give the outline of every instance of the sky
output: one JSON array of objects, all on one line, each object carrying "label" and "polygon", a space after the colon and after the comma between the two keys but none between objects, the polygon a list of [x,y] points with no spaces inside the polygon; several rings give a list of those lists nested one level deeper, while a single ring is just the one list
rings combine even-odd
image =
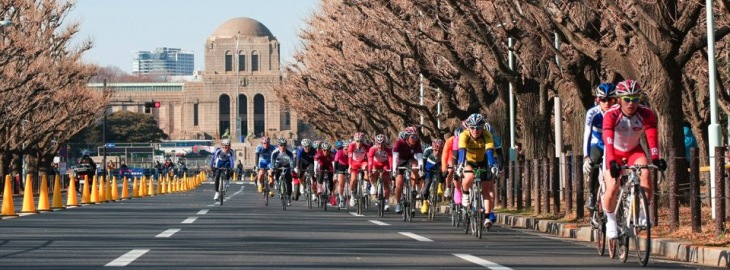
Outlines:
[{"label": "sky", "polygon": [[296,33],[305,25],[305,20],[319,8],[319,0],[159,0],[76,0],[75,8],[69,13],[67,20],[81,22],[81,28],[73,42],[79,42],[89,38],[95,46],[85,54],[84,61],[102,66],[116,66],[131,74],[133,51],[151,51],[159,47],[169,47],[193,51],[195,55],[195,70],[202,70],[204,65],[204,44],[209,35],[220,25],[231,18],[246,17],[254,19],[264,24],[281,43],[282,63],[292,62],[291,56],[301,43]]}]

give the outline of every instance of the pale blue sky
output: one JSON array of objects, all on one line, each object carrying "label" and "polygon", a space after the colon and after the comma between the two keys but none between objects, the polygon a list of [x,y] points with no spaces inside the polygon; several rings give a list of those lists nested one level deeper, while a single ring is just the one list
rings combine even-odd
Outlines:
[{"label": "pale blue sky", "polygon": [[69,15],[69,20],[79,20],[81,24],[81,31],[75,39],[80,40],[89,38],[94,42],[94,46],[84,57],[85,61],[103,66],[116,66],[127,72],[131,72],[133,51],[152,50],[158,47],[169,47],[195,51],[195,70],[202,69],[204,63],[203,46],[208,36],[223,22],[236,17],[247,17],[257,20],[267,26],[281,44],[283,63],[292,61],[291,56],[300,43],[297,33],[305,25],[303,21],[319,8],[319,0],[142,0],[76,0],[76,5]]}]

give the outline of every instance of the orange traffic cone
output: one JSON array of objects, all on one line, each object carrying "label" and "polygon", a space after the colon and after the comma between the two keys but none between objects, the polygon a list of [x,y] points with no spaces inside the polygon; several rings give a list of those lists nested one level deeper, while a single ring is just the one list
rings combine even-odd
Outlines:
[{"label": "orange traffic cone", "polygon": [[91,195],[91,199],[90,203],[92,204],[96,204],[99,203],[99,194],[97,186],[97,179],[98,179],[96,175],[94,175],[91,184],[90,189]]},{"label": "orange traffic cone", "polygon": [[34,202],[33,191],[33,180],[31,175],[27,173],[26,178],[26,180],[24,194],[23,204],[21,212],[22,213],[30,214],[31,213],[37,213]]},{"label": "orange traffic cone", "polygon": [[3,199],[2,210],[0,214],[1,217],[6,218],[15,217],[19,217],[15,212],[13,197],[12,182],[11,184],[12,178],[10,175],[6,175],[3,195]]},{"label": "orange traffic cone", "polygon": [[142,176],[140,182],[139,189],[139,193],[141,197],[143,197],[147,196],[147,186],[146,177],[144,176]]},{"label": "orange traffic cone", "polygon": [[112,200],[116,201],[120,199],[119,196],[117,182],[117,178],[118,177],[114,176],[113,181],[111,187],[111,194]]},{"label": "orange traffic cone", "polygon": [[109,202],[113,201],[111,189],[112,184],[112,180],[111,178],[105,181],[105,189],[104,187],[105,193],[105,198],[107,202]]},{"label": "orange traffic cone", "polygon": [[90,182],[89,175],[84,175],[84,183],[82,193],[82,200],[81,204],[89,204],[91,203],[90,198],[90,192],[91,194],[90,187]]},{"label": "orange traffic cone", "polygon": [[103,203],[107,202],[106,198],[106,194],[105,187],[106,178],[105,176],[101,176],[98,180],[98,189],[97,187],[98,194],[98,203]]},{"label": "orange traffic cone", "polygon": [[161,194],[167,194],[167,187],[166,183],[162,177],[158,178],[158,186],[161,186]]},{"label": "orange traffic cone", "polygon": [[50,206],[48,192],[48,184],[47,175],[41,175],[41,183],[37,211],[40,212],[46,212],[51,211]]},{"label": "orange traffic cone", "polygon": [[172,183],[171,179],[168,178],[170,177],[166,177],[166,180],[168,188],[168,193],[172,193],[174,192]]},{"label": "orange traffic cone", "polygon": [[51,209],[56,210],[61,209],[65,209],[62,204],[61,187],[60,175],[56,175],[55,178],[54,182],[53,197]]},{"label": "orange traffic cone", "polygon": [[76,194],[76,181],[75,176],[71,175],[69,186],[67,190],[67,204],[66,202],[67,207],[75,207],[79,205],[78,202]]},{"label": "orange traffic cone", "polygon": [[151,176],[148,183],[148,196],[155,196],[154,181],[154,180]]},{"label": "orange traffic cone", "polygon": [[128,181],[127,177],[125,176],[123,177],[122,190],[122,199],[124,200],[129,199]]},{"label": "orange traffic cone", "polygon": [[133,192],[132,196],[135,198],[141,197],[139,195],[139,191],[138,178],[135,177],[133,183]]}]

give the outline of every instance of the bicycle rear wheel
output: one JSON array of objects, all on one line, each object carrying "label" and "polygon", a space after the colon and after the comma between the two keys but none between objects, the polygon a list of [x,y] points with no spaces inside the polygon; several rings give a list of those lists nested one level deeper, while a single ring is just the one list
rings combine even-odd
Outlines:
[{"label": "bicycle rear wheel", "polygon": [[[647,264],[650,256],[651,248],[651,218],[648,204],[648,200],[643,189],[639,186],[635,186],[634,189],[633,203],[634,213],[634,237],[635,248],[639,262],[643,267]],[[641,224],[643,219],[645,224]]]},{"label": "bicycle rear wheel", "polygon": [[356,196],[356,204],[357,214],[359,215],[363,215],[364,210],[363,195],[362,179],[360,175],[359,174],[356,184],[357,185],[356,190],[356,194],[355,194],[351,196]]},{"label": "bicycle rear wheel", "polygon": [[305,196],[307,203],[307,207],[308,209],[312,209],[312,183],[311,174],[310,176],[308,172],[306,174],[305,183],[306,187],[305,188]]},{"label": "bicycle rear wheel", "polygon": [[628,257],[629,249],[629,242],[631,237],[628,236],[628,229],[626,226],[626,213],[628,213],[628,209],[625,200],[621,194],[619,196],[619,202],[616,208],[616,221],[618,225],[619,237],[615,241],[618,250],[618,254],[619,258],[622,262],[626,262]]},{"label": "bicycle rear wheel", "polygon": [[282,207],[284,211],[285,211],[287,207],[287,202],[286,193],[287,195],[285,179],[283,179],[283,174],[282,172],[282,176],[279,181],[280,199],[281,197]]},{"label": "bicycle rear wheel", "polygon": [[605,224],[603,221],[603,217],[600,213],[600,210],[594,210],[591,215],[592,219],[591,220],[591,224],[593,240],[596,244],[596,247],[599,255],[602,256],[605,254],[606,245]]},{"label": "bicycle rear wheel", "polygon": [[224,198],[225,194],[225,188],[224,177],[221,177],[219,180],[219,204],[222,205],[223,205]]},{"label": "bicycle rear wheel", "polygon": [[377,190],[378,206],[378,213],[379,217],[383,217],[384,215],[385,200],[384,195],[384,188],[382,183],[382,179],[379,179],[377,183]]}]

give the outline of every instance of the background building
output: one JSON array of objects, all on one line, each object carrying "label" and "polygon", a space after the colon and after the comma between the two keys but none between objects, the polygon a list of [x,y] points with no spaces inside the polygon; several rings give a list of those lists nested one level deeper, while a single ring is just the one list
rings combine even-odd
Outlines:
[{"label": "background building", "polygon": [[132,65],[132,73],[136,75],[149,75],[172,76],[185,76],[193,74],[194,66],[194,55],[192,51],[184,51],[180,49],[163,47],[164,48],[157,48],[153,51],[140,51],[134,52],[134,57]]},{"label": "background building", "polygon": [[[152,111],[160,128],[174,140],[209,139],[216,140],[225,134],[230,135],[233,149],[237,151],[238,159],[242,160],[246,166],[254,166],[255,146],[259,145],[259,138],[264,135],[274,138],[283,137],[291,141],[297,138],[297,116],[278,100],[272,89],[282,84],[282,74],[280,68],[280,44],[267,27],[255,20],[248,18],[234,18],[223,23],[209,36],[205,43],[205,70],[198,75],[195,81],[160,83],[116,83],[107,85],[107,89],[114,92],[112,99],[113,104],[129,104],[111,106],[109,113],[122,110],[144,113],[143,102],[153,100],[161,102],[161,107]],[[89,84],[89,87],[101,89],[102,84]]]}]

